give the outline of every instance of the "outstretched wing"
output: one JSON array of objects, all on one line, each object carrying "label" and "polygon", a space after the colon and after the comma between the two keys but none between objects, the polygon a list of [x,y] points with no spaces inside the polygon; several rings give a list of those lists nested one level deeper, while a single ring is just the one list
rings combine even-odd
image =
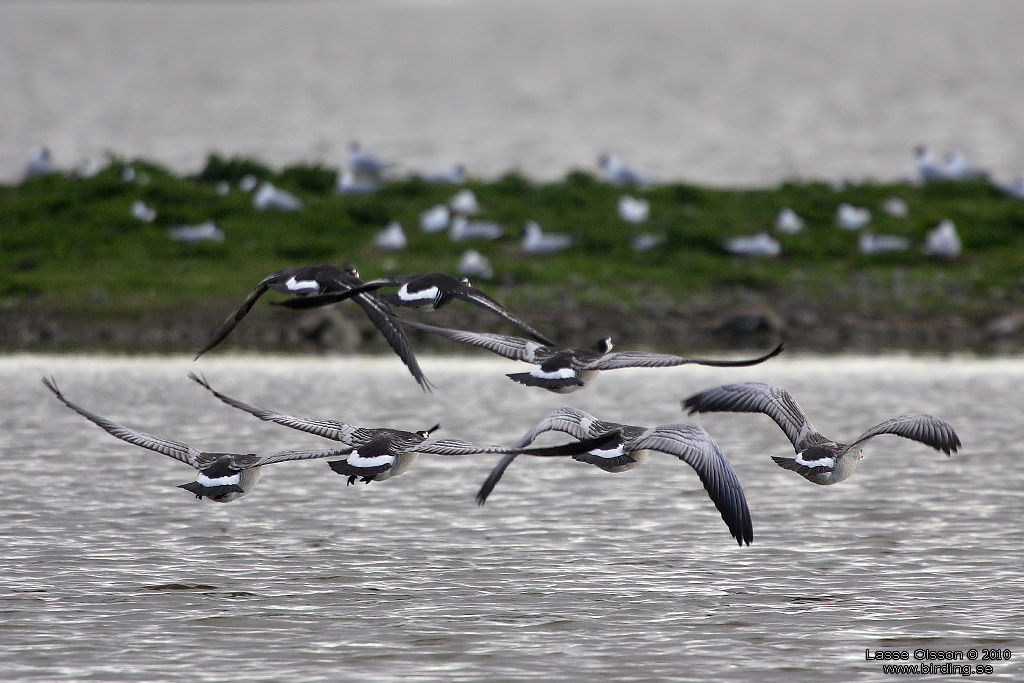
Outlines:
[{"label": "outstretched wing", "polygon": [[464,300],[494,313],[515,327],[547,346],[554,346],[554,342],[542,334],[513,314],[501,304],[481,290],[475,287],[469,286],[458,288],[451,293],[454,297]]},{"label": "outstretched wing", "polygon": [[684,399],[682,406],[691,414],[695,412],[758,412],[766,414],[779,425],[798,452],[806,445],[824,440],[811,423],[801,407],[796,402],[786,389],[777,386],[752,382],[725,385],[700,392]]},{"label": "outstretched wing", "polygon": [[580,366],[581,370],[607,370],[632,367],[669,367],[687,364],[696,364],[717,367],[743,367],[759,364],[781,353],[784,347],[780,343],[776,348],[766,354],[752,359],[740,360],[718,360],[687,358],[669,354],[651,353],[639,351],[623,352],[611,352]]},{"label": "outstretched wing", "polygon": [[[568,434],[583,443],[578,453],[590,451],[595,446],[591,443],[595,438],[605,440],[609,433],[619,429],[621,425],[601,421],[581,410],[569,406],[565,406],[554,411],[534,426],[516,442],[515,447],[525,449],[521,452],[536,455],[573,455],[560,446],[549,449],[526,449],[540,434],[549,431],[558,431]],[[479,505],[484,505],[488,497],[507,469],[515,459],[517,454],[513,453],[505,456],[496,464],[476,494],[476,500]],[[578,442],[575,446],[580,447]]]},{"label": "outstretched wing", "polygon": [[343,456],[347,456],[353,451],[352,447],[336,449],[304,449],[288,450],[262,456],[254,454],[239,455],[232,458],[232,464],[238,469],[244,469],[292,460],[307,460]]},{"label": "outstretched wing", "polygon": [[222,342],[248,313],[257,301],[267,290],[270,284],[277,278],[278,274],[276,273],[269,276],[259,283],[249,294],[243,304],[230,315],[202,349],[195,355],[196,359]]},{"label": "outstretched wing", "polygon": [[382,334],[389,345],[401,359],[424,391],[430,391],[431,385],[420,368],[405,333],[393,312],[385,301],[374,292],[361,292],[354,295],[353,299],[364,311],[372,323]]},{"label": "outstretched wing", "polygon": [[923,443],[949,455],[957,450],[961,445],[961,441],[951,425],[944,421],[931,415],[923,414],[910,414],[887,420],[867,430],[852,444],[851,448],[861,447],[873,437],[883,434],[892,434]]},{"label": "outstretched wing", "polygon": [[481,333],[438,327],[404,319],[400,319],[403,325],[431,332],[460,343],[479,348],[485,349],[506,358],[539,364],[554,354],[553,350],[549,347],[533,341],[520,338],[490,333]]},{"label": "outstretched wing", "polygon": [[584,440],[615,429],[620,426],[613,423],[602,422],[588,413],[573,407],[565,406],[554,411],[539,422],[516,442],[516,447],[524,447],[529,445],[542,433],[549,431],[558,431],[569,434],[579,440]]},{"label": "outstretched wing", "polygon": [[288,415],[268,410],[251,405],[230,397],[212,388],[205,378],[191,372],[187,375],[194,381],[205,388],[221,401],[231,406],[249,413],[264,421],[275,423],[294,429],[344,443],[349,446],[358,446],[373,437],[373,431],[336,421]]},{"label": "outstretched wing", "polygon": [[655,450],[676,456],[692,467],[739,545],[750,544],[753,538],[752,521],[743,490],[733,469],[719,447],[705,430],[696,425],[685,423],[674,423],[649,429],[630,445],[631,450]]},{"label": "outstretched wing", "polygon": [[440,455],[455,456],[490,453],[505,454],[518,452],[518,449],[488,444],[469,442],[456,439],[429,439],[410,449],[419,453]]},{"label": "outstretched wing", "polygon": [[117,438],[127,442],[168,456],[201,470],[205,461],[203,452],[185,444],[155,436],[121,426],[82,408],[66,399],[57,387],[54,379],[43,377],[42,382],[65,405],[100,427]]},{"label": "outstretched wing", "polygon": [[506,469],[515,459],[517,455],[516,453],[504,455],[496,466],[492,470],[478,491],[475,497],[478,505],[484,505],[488,497],[502,477]]}]

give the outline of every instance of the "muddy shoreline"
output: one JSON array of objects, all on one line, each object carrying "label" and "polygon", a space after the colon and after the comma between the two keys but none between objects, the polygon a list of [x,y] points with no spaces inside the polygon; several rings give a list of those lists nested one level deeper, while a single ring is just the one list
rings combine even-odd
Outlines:
[{"label": "muddy shoreline", "polygon": [[[791,351],[818,353],[927,353],[1024,354],[1024,310],[1015,309],[993,314],[834,310],[797,301],[775,306],[760,302],[719,307],[651,305],[634,308],[618,306],[518,309],[517,314],[565,344],[584,345],[609,334],[620,348],[643,348],[682,353],[762,348],[781,339]],[[205,304],[186,310],[162,310],[120,315],[108,312],[100,314],[56,309],[0,309],[0,352],[169,354],[191,353],[201,348],[233,308],[223,304]],[[346,353],[388,353],[386,343],[357,308],[340,306],[300,313],[270,306],[249,313],[218,350],[289,354]],[[403,315],[443,326],[515,334],[486,313],[469,306],[451,306],[436,312],[403,311]],[[417,349],[456,354],[467,349],[420,331],[409,330]]]}]

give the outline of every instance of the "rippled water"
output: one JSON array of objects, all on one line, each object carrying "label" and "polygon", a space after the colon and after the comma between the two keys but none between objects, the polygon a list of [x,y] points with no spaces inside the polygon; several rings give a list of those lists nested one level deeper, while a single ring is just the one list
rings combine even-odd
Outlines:
[{"label": "rippled water", "polygon": [[[213,360],[25,357],[0,358],[3,475],[0,479],[0,666],[7,676],[21,680],[381,681],[386,680],[890,680],[864,649],[1009,647],[1015,658],[994,665],[998,680],[1020,680],[1024,658],[1023,420],[1020,409],[1024,360],[780,359],[749,369],[684,368],[607,372],[585,391],[566,398],[514,385],[501,376],[516,364],[486,360],[425,359],[422,366],[439,388],[424,396],[396,360],[221,357]],[[222,405],[186,378],[188,369],[201,369],[215,388],[260,406],[365,425],[420,429],[441,421],[443,435],[508,444],[553,408],[570,403],[606,419],[647,425],[683,420],[678,399],[717,383],[755,378],[787,386],[826,434],[846,440],[882,419],[905,412],[932,412],[953,422],[965,446],[950,460],[923,446],[893,437],[876,439],[855,477],[835,487],[817,487],[774,465],[768,455],[786,453],[789,444],[769,418],[757,415],[697,415],[735,465],[754,516],[755,541],[737,548],[692,472],[671,457],[655,455],[635,471],[614,476],[576,462],[517,461],[484,509],[472,497],[495,459],[422,457],[410,471],[390,481],[348,487],[320,461],[269,465],[257,490],[227,506],[198,500],[174,487],[191,479],[192,470],[171,459],[122,443],[60,405],[38,381],[52,373],[69,399],[123,424],[213,450],[263,451],[331,443],[266,423]]]},{"label": "rippled water", "polygon": [[942,152],[957,148],[1006,179],[1024,173],[1024,61],[1019,56],[1024,4],[1016,0],[828,0],[543,0],[399,0],[364,2],[206,0],[202,1],[8,0],[0,4],[1,177],[17,177],[32,146],[48,144],[64,168],[89,155],[145,156],[189,172],[199,169],[210,151],[257,156],[274,164],[316,161],[342,166],[348,141],[357,139],[410,170],[429,170],[462,161],[474,174],[493,175],[518,167],[535,176],[560,177],[572,167],[594,168],[598,152],[612,150],[661,179],[684,179],[725,184],[773,182],[784,177],[899,179],[912,172],[911,147],[922,142]]}]

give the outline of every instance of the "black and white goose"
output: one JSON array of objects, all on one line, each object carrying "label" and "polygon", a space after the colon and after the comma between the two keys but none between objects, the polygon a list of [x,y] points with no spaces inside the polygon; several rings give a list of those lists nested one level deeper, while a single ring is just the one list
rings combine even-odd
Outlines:
[{"label": "black and white goose", "polygon": [[[550,414],[524,435],[514,446],[526,447],[544,432],[557,431],[566,433],[581,441],[605,437],[607,441],[584,453],[571,455],[574,459],[591,464],[611,473],[628,471],[642,464],[652,450],[676,456],[694,469],[733,536],[740,545],[751,543],[753,535],[751,518],[742,488],[734,471],[718,446],[704,429],[694,424],[676,423],[657,426],[651,428],[602,421],[583,411],[572,407],[562,407]],[[482,505],[516,455],[512,454],[503,457],[488,476],[477,495],[477,502]]]},{"label": "black and white goose", "polygon": [[198,470],[196,480],[179,486],[197,497],[223,503],[231,502],[249,493],[260,480],[262,466],[278,462],[335,457],[348,454],[352,448],[317,450],[290,450],[267,455],[205,452],[188,445],[121,426],[89,411],[71,402],[63,396],[52,378],[43,378],[43,383],[65,405],[100,427],[115,437],[131,444],[163,454],[187,464]]},{"label": "black and white goose", "polygon": [[[221,343],[253,307],[257,301],[268,289],[302,298],[319,295],[329,292],[348,291],[360,287],[363,283],[355,267],[340,267],[328,264],[315,264],[277,271],[260,281],[237,310],[229,316],[204,347],[196,354],[197,358]],[[408,368],[410,372],[424,390],[430,390],[430,384],[420,368],[404,331],[394,318],[394,313],[385,301],[373,291],[361,290],[353,293],[352,297]]]},{"label": "black and white goose", "polygon": [[[346,460],[328,461],[331,470],[349,477],[348,483],[352,484],[358,479],[366,483],[385,480],[407,471],[421,454],[428,454],[449,456],[522,453],[524,449],[469,442],[455,439],[429,439],[430,435],[441,426],[437,424],[427,430],[412,432],[387,428],[366,428],[331,420],[288,415],[256,407],[228,396],[212,388],[205,378],[189,372],[189,377],[209,391],[222,402],[249,413],[262,420],[344,443],[352,449]],[[573,454],[594,444],[567,444],[563,446],[536,450],[538,455],[555,454]]]},{"label": "black and white goose", "polygon": [[554,342],[514,315],[501,304],[473,285],[468,278],[458,278],[441,272],[432,272],[416,275],[383,277],[367,281],[359,286],[350,289],[284,301],[281,305],[291,308],[305,309],[331,304],[344,300],[362,292],[385,288],[398,287],[397,291],[382,296],[390,305],[419,308],[428,306],[437,309],[456,299],[466,301],[494,313],[515,327],[545,344],[552,345]]},{"label": "black and white goose", "polygon": [[952,426],[937,417],[925,414],[909,414],[887,420],[865,431],[850,445],[828,439],[816,430],[802,409],[786,389],[768,384],[748,382],[726,385],[706,390],[684,399],[681,405],[690,412],[747,412],[764,413],[779,425],[791,442],[796,453],[795,457],[773,457],[774,461],[783,468],[794,471],[815,484],[824,485],[836,484],[850,477],[863,456],[863,448],[872,438],[884,434],[891,434],[920,442],[950,455],[960,447],[961,443]]},{"label": "black and white goose", "polygon": [[612,343],[609,337],[602,338],[591,349],[557,347],[526,339],[490,333],[481,333],[433,326],[402,319],[401,324],[434,333],[460,343],[484,349],[510,359],[535,364],[535,368],[528,372],[507,374],[509,378],[524,385],[540,387],[556,393],[568,393],[576,391],[587,385],[599,371],[635,367],[668,367],[691,364],[721,367],[743,367],[761,363],[779,354],[783,349],[782,343],[767,354],[749,360],[712,360],[687,358],[674,355],[640,351],[612,352]]}]

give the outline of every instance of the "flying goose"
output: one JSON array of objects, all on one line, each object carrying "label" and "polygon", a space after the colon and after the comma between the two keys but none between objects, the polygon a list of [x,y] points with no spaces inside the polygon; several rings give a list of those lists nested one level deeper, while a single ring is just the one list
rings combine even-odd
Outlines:
[{"label": "flying goose", "polygon": [[208,452],[202,451],[188,445],[121,426],[82,408],[66,399],[57,387],[53,378],[43,377],[42,382],[65,405],[100,427],[115,437],[131,444],[163,454],[187,464],[198,470],[197,480],[178,486],[196,495],[197,499],[206,498],[216,502],[227,503],[242,497],[252,490],[260,479],[262,466],[278,462],[335,457],[350,453],[352,448],[317,450],[289,450],[267,455]]},{"label": "flying goose", "polygon": [[718,367],[739,367],[755,365],[779,354],[783,349],[782,343],[767,354],[748,360],[709,360],[686,358],[674,355],[640,351],[612,352],[612,343],[609,337],[602,338],[591,349],[557,347],[526,339],[490,333],[481,333],[438,327],[402,319],[401,324],[434,333],[460,343],[484,349],[510,359],[535,364],[535,368],[528,372],[507,374],[509,378],[524,385],[541,387],[555,393],[568,393],[576,391],[587,385],[599,371],[635,367],[669,367],[687,364],[695,364]]},{"label": "flying goose", "polygon": [[249,413],[260,419],[343,443],[351,449],[347,459],[327,462],[334,472],[348,477],[348,484],[352,484],[358,479],[366,483],[385,480],[407,471],[420,454],[455,456],[491,453],[497,454],[528,453],[543,455],[573,454],[600,444],[602,440],[538,449],[510,448],[455,439],[429,439],[430,435],[440,427],[439,423],[429,429],[413,432],[388,428],[370,428],[351,425],[339,421],[282,414],[251,405],[230,397],[212,388],[206,379],[190,372],[189,377],[209,391],[217,398],[228,405]]},{"label": "flying goose", "polygon": [[[326,292],[347,291],[363,284],[355,267],[342,267],[326,264],[316,264],[281,270],[271,274],[258,283],[238,309],[230,315],[202,349],[195,355],[196,359],[222,342],[268,289],[300,297],[315,296]],[[360,291],[351,295],[355,302],[362,308],[376,328],[383,334],[387,342],[403,361],[415,379],[425,391],[429,391],[430,385],[419,366],[404,331],[393,317],[393,312],[384,300],[372,291]]]},{"label": "flying goose", "polygon": [[[653,450],[676,456],[693,468],[739,545],[750,544],[753,536],[751,519],[743,491],[732,467],[710,435],[699,426],[686,423],[675,423],[648,428],[598,420],[586,412],[570,407],[563,407],[554,411],[530,430],[516,443],[515,447],[527,447],[542,433],[552,430],[567,433],[580,441],[608,437],[607,442],[592,450],[570,456],[577,460],[595,465],[608,472],[624,472],[639,466]],[[504,456],[492,471],[477,494],[477,502],[482,505],[516,455],[510,454]]]},{"label": "flying goose", "polygon": [[455,299],[461,299],[490,311],[535,339],[549,345],[554,344],[551,340],[514,315],[498,302],[479,289],[473,286],[468,278],[457,278],[438,271],[416,275],[383,277],[368,281],[351,289],[284,301],[281,305],[291,308],[309,308],[331,304],[351,297],[361,292],[394,287],[398,288],[397,292],[386,294],[381,297],[392,305],[407,307],[423,307],[440,308]]},{"label": "flying goose", "polygon": [[923,443],[949,455],[957,450],[961,444],[959,437],[948,423],[931,415],[913,414],[892,418],[870,428],[848,445],[828,439],[817,431],[788,391],[780,387],[756,382],[723,385],[695,394],[685,399],[682,404],[691,414],[695,412],[760,412],[766,414],[780,426],[793,445],[796,457],[772,457],[782,468],[794,471],[813,483],[821,485],[835,484],[850,477],[863,456],[863,448],[870,439],[881,434],[892,434]]}]

